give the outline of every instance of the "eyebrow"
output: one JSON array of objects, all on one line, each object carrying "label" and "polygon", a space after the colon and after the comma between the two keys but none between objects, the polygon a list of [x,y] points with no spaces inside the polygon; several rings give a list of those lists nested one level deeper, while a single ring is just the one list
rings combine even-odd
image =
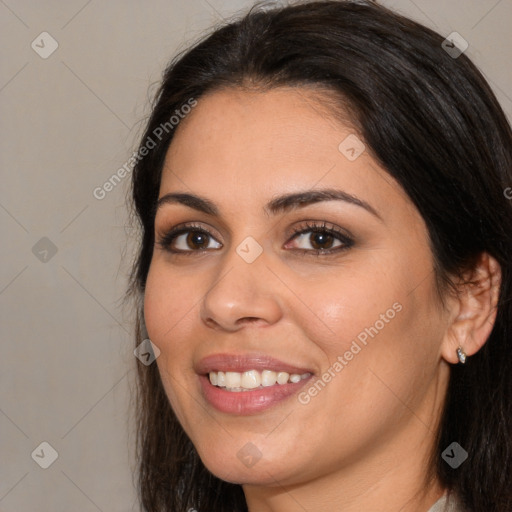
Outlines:
[{"label": "eyebrow", "polygon": [[[285,194],[274,198],[265,205],[264,212],[268,215],[276,215],[279,213],[284,213],[313,204],[326,201],[342,201],[363,208],[376,217],[382,220],[381,215],[369,204],[363,200],[341,190],[333,189],[317,189]],[[206,198],[193,194],[177,192],[178,193],[169,193],[158,199],[156,206],[157,209],[167,204],[180,204],[212,216],[219,216],[220,212],[218,208],[213,202]]]}]

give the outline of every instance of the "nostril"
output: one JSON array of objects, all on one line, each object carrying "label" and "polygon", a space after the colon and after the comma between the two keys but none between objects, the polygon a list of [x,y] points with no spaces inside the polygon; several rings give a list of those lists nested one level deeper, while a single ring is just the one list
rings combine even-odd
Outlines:
[{"label": "nostril", "polygon": [[214,320],[211,318],[207,318],[205,321],[206,325],[209,327],[214,328],[216,329],[220,327],[218,323]]},{"label": "nostril", "polygon": [[245,317],[236,321],[238,322],[236,323],[254,323],[259,321],[262,319],[255,317]]}]

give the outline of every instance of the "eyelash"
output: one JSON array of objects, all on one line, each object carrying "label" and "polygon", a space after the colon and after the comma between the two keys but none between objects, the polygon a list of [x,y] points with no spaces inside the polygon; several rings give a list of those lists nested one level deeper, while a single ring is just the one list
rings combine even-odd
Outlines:
[{"label": "eyelash", "polygon": [[[354,240],[346,234],[333,227],[327,227],[328,223],[324,222],[318,223],[306,221],[302,226],[293,229],[289,240],[293,240],[303,234],[310,233],[320,233],[332,236],[343,244],[332,249],[292,249],[303,253],[301,254],[318,256],[327,255],[347,250],[354,245]],[[158,240],[157,244],[164,250],[173,254],[177,254],[189,256],[199,253],[203,253],[211,249],[186,250],[188,251],[172,249],[171,245],[177,237],[183,234],[191,232],[204,234],[209,237],[214,238],[212,234],[207,230],[200,226],[195,224],[185,224],[174,228],[170,230]]]}]

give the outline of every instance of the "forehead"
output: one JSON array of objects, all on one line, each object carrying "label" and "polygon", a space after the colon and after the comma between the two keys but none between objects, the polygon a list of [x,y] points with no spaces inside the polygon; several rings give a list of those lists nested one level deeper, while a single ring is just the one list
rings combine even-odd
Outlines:
[{"label": "forehead", "polygon": [[[339,158],[338,144],[342,135],[355,131],[334,120],[334,115],[327,116],[328,109],[308,89],[288,88],[279,88],[264,92],[234,89],[226,89],[207,94],[198,100],[198,104],[178,126],[167,155],[165,168],[171,166],[175,171],[186,170],[190,172],[197,170],[207,171],[213,169],[218,173],[228,169],[230,174],[236,169],[249,168],[253,169],[264,163],[265,168],[275,176],[279,170],[285,171],[290,164],[295,165],[306,157],[308,165],[315,163],[313,171],[322,172],[325,168],[325,164],[332,163]],[[275,162],[269,169],[269,160]]]},{"label": "forehead", "polygon": [[196,107],[179,125],[166,157],[162,178],[160,195],[176,190],[192,192],[215,198],[227,205],[231,203],[237,208],[235,192],[246,201],[265,202],[274,194],[314,188],[340,187],[348,193],[367,197],[377,204],[395,200],[397,195],[408,201],[403,191],[388,173],[383,170],[365,149],[357,158],[358,153],[365,147],[349,121],[338,117],[340,109],[335,112],[331,100],[323,101],[325,97],[312,90],[295,88],[277,88],[265,92],[230,89],[213,92],[199,99]]},{"label": "forehead", "polygon": [[202,97],[195,108],[178,129],[169,151],[169,158],[180,161],[186,161],[189,167],[198,164],[200,159],[202,166],[208,165],[204,158],[205,150],[219,159],[211,162],[212,166],[218,167],[240,163],[247,165],[252,162],[251,168],[261,161],[268,162],[269,158],[273,159],[280,168],[286,167],[285,162],[297,160],[309,154],[309,160],[329,160],[336,155],[340,128],[344,128],[326,116],[327,110],[309,91],[289,88],[280,88],[264,92],[229,89],[215,92]]}]

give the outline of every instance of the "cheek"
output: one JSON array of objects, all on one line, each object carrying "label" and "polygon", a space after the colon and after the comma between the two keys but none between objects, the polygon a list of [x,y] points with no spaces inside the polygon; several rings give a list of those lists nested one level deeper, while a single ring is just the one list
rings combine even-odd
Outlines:
[{"label": "cheek", "polygon": [[364,394],[369,402],[387,404],[387,397],[393,401],[393,395],[379,379],[380,376],[400,394],[407,396],[412,388],[421,389],[426,381],[419,382],[426,366],[431,367],[441,340],[440,322],[436,307],[433,276],[425,280],[425,271],[427,264],[419,270],[396,261],[393,265],[389,257],[389,261],[381,260],[380,265],[365,266],[365,271],[340,272],[320,279],[315,283],[309,282],[294,289],[299,297],[308,298],[304,302],[309,308],[290,308],[289,313],[323,355],[322,374],[329,378],[324,372],[334,374],[332,389],[342,386],[345,391],[351,390],[360,397]]},{"label": "cheek", "polygon": [[198,383],[192,381],[193,371],[192,367],[193,333],[194,315],[197,315],[197,297],[185,292],[193,287],[180,286],[180,279],[162,265],[157,262],[151,265],[146,284],[144,299],[144,318],[149,339],[160,349],[160,354],[156,361],[166,393],[173,408],[182,423],[185,419],[182,413],[182,408],[187,400],[187,396],[181,396],[185,387],[192,388]]},{"label": "cheek", "polygon": [[185,412],[190,407],[188,394],[183,395],[184,388],[195,384],[185,382],[190,376],[191,359],[190,350],[190,343],[186,343],[190,320],[194,312],[191,307],[196,301],[189,295],[179,290],[179,280],[161,264],[157,261],[151,264],[146,283],[144,298],[144,318],[149,339],[160,349],[160,354],[156,361],[165,391],[171,405],[179,421],[186,429],[190,429]]},{"label": "cheek", "polygon": [[373,336],[385,337],[384,333],[393,331],[393,344],[404,341],[398,332],[406,332],[419,324],[425,326],[435,311],[435,295],[433,291],[433,274],[429,272],[432,266],[427,249],[416,250],[408,246],[399,248],[393,247],[356,254],[336,271],[318,277],[317,281],[307,281],[298,290],[297,295],[304,298],[310,310],[306,318],[310,318],[315,336],[328,346],[332,346],[337,343],[345,344],[358,337],[364,343],[365,339]]},{"label": "cheek", "polygon": [[180,281],[158,261],[151,264],[146,283],[144,298],[144,318],[149,337],[161,350],[165,351],[171,349],[171,341],[181,339],[175,334],[185,328],[193,312],[191,308],[196,301],[189,290],[193,286],[180,286]]},{"label": "cheek", "polygon": [[152,265],[148,274],[145,288],[144,299],[144,318],[149,337],[155,343],[161,336],[164,331],[163,325],[165,320],[165,312],[170,306],[169,302],[172,302],[165,292],[166,286],[162,279],[157,279],[157,274]]},{"label": "cheek", "polygon": [[352,340],[359,338],[362,343],[376,330],[383,333],[399,314],[403,307],[399,299],[404,296],[400,286],[395,285],[400,281],[386,278],[384,273],[375,268],[374,272],[357,273],[340,271],[303,284],[297,283],[293,290],[305,305],[292,305],[287,312],[302,329],[308,333],[308,337],[320,346],[331,356],[338,355],[349,349]]}]

